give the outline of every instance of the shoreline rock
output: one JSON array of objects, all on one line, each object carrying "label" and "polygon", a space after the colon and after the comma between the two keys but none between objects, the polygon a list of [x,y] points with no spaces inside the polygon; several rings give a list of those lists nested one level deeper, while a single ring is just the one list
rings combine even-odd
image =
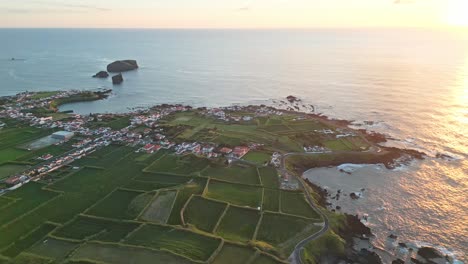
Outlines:
[{"label": "shoreline rock", "polygon": [[290,95],[285,98],[291,103],[298,102],[302,101],[300,99],[294,96]]},{"label": "shoreline rock", "polygon": [[107,71],[100,71],[91,77],[96,78],[105,78],[109,77],[109,75]]},{"label": "shoreline rock", "polygon": [[139,67],[136,60],[118,60],[120,61],[115,61],[107,65],[107,71],[113,73],[123,72],[128,71],[134,70],[139,68]]},{"label": "shoreline rock", "polygon": [[112,81],[114,85],[119,84],[120,84],[124,81],[123,77],[121,73],[118,74],[113,76],[112,77]]}]

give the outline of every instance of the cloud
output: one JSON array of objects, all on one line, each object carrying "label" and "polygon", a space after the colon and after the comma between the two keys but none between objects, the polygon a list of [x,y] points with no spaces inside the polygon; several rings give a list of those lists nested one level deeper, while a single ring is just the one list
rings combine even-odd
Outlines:
[{"label": "cloud", "polygon": [[394,0],[394,2],[392,3],[397,4],[410,4],[415,3],[415,0]]},{"label": "cloud", "polygon": [[250,9],[250,7],[248,6],[244,6],[239,8],[238,7],[237,11],[249,11]]},{"label": "cloud", "polygon": [[111,9],[92,5],[81,4],[65,3],[55,2],[49,1],[33,0],[29,2],[31,6],[18,8],[14,7],[12,8],[6,7],[8,8],[0,8],[0,10],[9,13],[24,14],[31,13],[77,13],[100,12],[111,11]]},{"label": "cloud", "polygon": [[106,8],[95,6],[90,5],[76,4],[68,4],[62,3],[64,4],[55,4],[62,7],[71,8],[75,8],[84,10],[88,10],[93,11],[91,10],[100,11],[108,11],[112,10],[110,8]]},{"label": "cloud", "polygon": [[248,1],[244,3],[244,5],[236,9],[236,11],[244,12],[247,11],[251,10],[251,8],[253,0],[252,1]]}]

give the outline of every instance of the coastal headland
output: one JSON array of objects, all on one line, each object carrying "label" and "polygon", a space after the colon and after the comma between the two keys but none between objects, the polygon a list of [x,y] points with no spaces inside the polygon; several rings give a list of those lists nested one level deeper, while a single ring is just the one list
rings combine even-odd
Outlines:
[{"label": "coastal headland", "polygon": [[154,263],[155,259],[168,263],[320,263],[323,259],[380,263],[380,258],[371,250],[365,251],[353,249],[354,238],[365,239],[371,236],[371,230],[362,224],[360,218],[326,210],[326,192],[301,178],[303,171],[314,167],[335,166],[345,163],[384,164],[389,169],[416,158],[422,158],[424,154],[414,151],[379,146],[382,136],[349,128],[345,120],[333,120],[323,116],[261,105],[199,108],[181,105],[160,105],[123,114],[98,114],[82,115],[58,112],[58,105],[73,102],[104,99],[111,91],[86,92],[85,91],[25,93],[0,98],[0,263],[124,263],[129,257],[141,263]]}]

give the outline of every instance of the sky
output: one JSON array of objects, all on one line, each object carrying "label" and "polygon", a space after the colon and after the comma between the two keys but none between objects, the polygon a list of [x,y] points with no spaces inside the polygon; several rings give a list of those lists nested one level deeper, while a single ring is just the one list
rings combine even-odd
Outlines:
[{"label": "sky", "polygon": [[468,0],[0,0],[0,27],[9,28],[13,27],[80,28],[311,28],[376,27],[421,27],[428,28],[452,26],[468,26],[468,21],[463,10],[468,10]]}]

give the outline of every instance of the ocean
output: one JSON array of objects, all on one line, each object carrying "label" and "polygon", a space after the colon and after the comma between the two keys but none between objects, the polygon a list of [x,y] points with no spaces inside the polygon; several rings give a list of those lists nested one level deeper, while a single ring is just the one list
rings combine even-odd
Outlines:
[{"label": "ocean", "polygon": [[[281,100],[290,95],[299,96],[305,103],[314,105],[316,111],[331,117],[351,120],[365,128],[384,133],[393,139],[387,144],[420,150],[428,154],[428,159],[391,171],[369,167],[359,168],[350,175],[343,175],[336,169],[307,171],[305,176],[332,189],[367,189],[358,201],[341,201],[344,211],[369,215],[369,225],[377,235],[376,246],[385,247],[385,238],[392,232],[403,242],[434,245],[467,262],[468,238],[468,31],[451,32],[409,29],[379,29],[251,30],[106,30],[80,29],[0,29],[0,95],[10,95],[25,91],[113,88],[113,95],[104,101],[81,103],[64,106],[63,110],[73,109],[76,113],[105,112],[123,112],[133,108],[163,103],[182,103],[197,106],[226,106],[234,104],[263,103]],[[109,79],[104,80],[90,77],[109,63],[119,59],[136,59],[141,67],[136,71],[124,73],[124,83],[113,87]],[[451,158],[436,158],[437,154],[444,154]]]}]

